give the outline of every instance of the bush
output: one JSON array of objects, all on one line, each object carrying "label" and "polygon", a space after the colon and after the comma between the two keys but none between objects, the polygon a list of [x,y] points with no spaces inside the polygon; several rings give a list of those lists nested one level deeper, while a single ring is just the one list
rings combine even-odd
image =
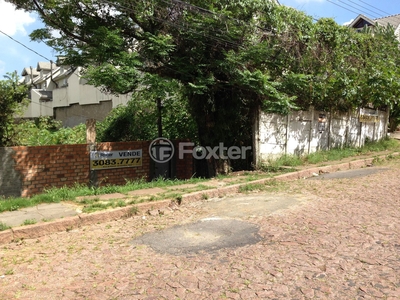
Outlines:
[{"label": "bush", "polygon": [[85,124],[81,124],[72,128],[66,128],[62,127],[62,123],[60,121],[56,121],[50,117],[41,117],[34,120],[24,120],[19,122],[16,126],[16,134],[13,140],[13,145],[34,146],[52,145],[63,144],[75,144],[86,143],[86,128]]}]

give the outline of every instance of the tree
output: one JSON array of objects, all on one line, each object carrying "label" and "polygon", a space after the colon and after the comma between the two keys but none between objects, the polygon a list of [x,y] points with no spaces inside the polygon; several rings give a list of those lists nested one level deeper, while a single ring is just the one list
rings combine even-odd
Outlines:
[{"label": "tree", "polygon": [[[150,89],[143,87],[133,93],[131,101],[125,106],[119,106],[112,110],[105,120],[97,123],[98,136],[97,134],[98,141],[121,141],[144,140],[151,140],[159,136],[157,125],[158,125],[159,109],[161,109],[162,115],[162,136],[169,139],[187,138],[194,142],[198,142],[196,125],[188,110],[188,104],[183,97],[181,93],[182,89],[178,82],[164,81],[156,81]],[[161,103],[162,107],[158,108],[157,103],[157,99],[163,97]],[[169,97],[164,97],[166,92]]]},{"label": "tree", "polygon": [[[154,78],[179,81],[184,88],[184,94],[188,100],[190,111],[197,124],[200,143],[205,146],[214,146],[222,142],[227,146],[247,144],[251,145],[251,124],[259,106],[275,107],[282,112],[290,110],[293,99],[278,90],[264,68],[260,71],[254,64],[251,68],[230,58],[257,43],[262,30],[257,27],[257,18],[261,13],[272,13],[276,6],[268,1],[250,0],[241,1],[215,0],[192,1],[189,3],[177,0],[111,0],[80,1],[74,0],[34,1],[11,0],[18,8],[38,12],[47,27],[33,32],[31,37],[36,40],[42,40],[62,53],[66,64],[84,67],[90,83],[116,93],[127,93],[135,90],[139,84],[149,86],[147,73]],[[60,31],[60,36],[52,36],[54,30]],[[216,172],[210,168],[210,176]]]},{"label": "tree", "polygon": [[[65,64],[83,67],[90,83],[115,93],[128,93],[136,90],[139,85],[156,91],[161,98],[166,96],[158,82],[169,84],[175,81],[181,85],[183,95],[187,98],[189,110],[197,125],[199,141],[203,146],[215,146],[222,142],[227,146],[251,145],[253,121],[261,109],[269,112],[288,113],[290,109],[307,108],[312,105],[321,110],[346,110],[369,104],[379,107],[392,105],[399,95],[399,73],[398,69],[399,49],[392,30],[379,28],[373,32],[357,33],[346,27],[340,26],[330,19],[322,19],[315,23],[309,16],[290,8],[275,5],[273,1],[257,0],[190,0],[190,3],[179,0],[35,0],[7,0],[21,9],[38,12],[46,27],[35,31],[30,36],[35,40],[42,40],[59,51],[65,58]],[[209,175],[214,175],[218,170],[218,163],[210,160]],[[53,35],[55,29],[60,35]]]},{"label": "tree", "polygon": [[16,72],[12,73],[8,73],[5,77],[6,79],[0,81],[0,146],[2,147],[10,145],[14,134],[15,120],[16,115],[21,112],[23,107],[27,100],[27,94],[28,90],[26,85],[20,84],[18,81],[18,77]]}]

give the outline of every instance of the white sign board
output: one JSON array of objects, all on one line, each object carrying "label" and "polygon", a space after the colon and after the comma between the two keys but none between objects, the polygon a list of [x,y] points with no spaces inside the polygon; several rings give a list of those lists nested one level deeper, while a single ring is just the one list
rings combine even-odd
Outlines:
[{"label": "white sign board", "polygon": [[142,166],[142,148],[137,150],[131,150],[109,151],[90,151],[90,170],[107,169],[114,168],[133,167]]}]

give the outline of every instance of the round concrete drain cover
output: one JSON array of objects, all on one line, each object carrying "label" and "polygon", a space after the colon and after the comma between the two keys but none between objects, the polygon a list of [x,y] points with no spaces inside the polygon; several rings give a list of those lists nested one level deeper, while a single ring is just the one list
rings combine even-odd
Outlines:
[{"label": "round concrete drain cover", "polygon": [[162,231],[146,234],[132,241],[134,245],[143,244],[149,245],[150,247],[159,252],[167,253],[176,255],[188,253],[192,252],[196,253],[202,251],[214,251],[223,248],[229,248],[238,247],[259,242],[261,238],[258,234],[258,228],[256,225],[237,220],[231,219],[208,218],[195,223],[185,225],[175,226]]}]

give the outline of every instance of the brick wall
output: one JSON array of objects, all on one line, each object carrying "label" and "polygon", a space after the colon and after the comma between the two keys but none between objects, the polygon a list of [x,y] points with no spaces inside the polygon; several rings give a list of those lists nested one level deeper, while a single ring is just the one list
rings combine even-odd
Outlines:
[{"label": "brick wall", "polygon": [[45,188],[52,187],[61,187],[65,185],[73,185],[75,182],[82,183],[86,181],[89,175],[89,158],[87,149],[87,145],[59,145],[55,146],[18,147],[12,147],[14,154],[13,158],[15,162],[14,168],[20,175],[22,186],[20,196],[27,197],[42,192]]},{"label": "brick wall", "polygon": [[126,168],[112,169],[97,170],[97,181],[99,185],[112,184],[118,185],[122,185],[126,183],[126,180],[130,180],[143,178],[147,180],[151,179],[150,172],[150,167],[151,159],[149,155],[148,150],[150,142],[146,141],[140,142],[125,142],[105,143],[101,143],[97,144],[97,151],[108,151],[129,150],[142,149],[142,166]]},{"label": "brick wall", "polygon": [[13,158],[16,152],[11,148],[0,148],[0,195],[16,196],[20,196],[22,186],[22,182],[20,174],[15,170],[15,162]]},{"label": "brick wall", "polygon": [[[143,178],[146,180],[151,180],[151,175],[150,171],[152,162],[149,156],[148,150],[150,141],[138,141],[136,142],[100,143],[95,146],[96,150],[101,151],[110,151],[142,149],[142,166],[125,168],[97,170],[91,172],[89,154],[90,148],[89,144],[24,147],[20,147],[0,148],[1,159],[0,170],[0,196],[20,196],[25,197],[40,193],[45,189],[51,187],[57,187],[70,186],[76,183],[84,184],[88,184],[91,179],[95,179],[94,184],[100,185],[113,184],[120,185],[126,183],[126,180],[131,180]],[[187,179],[191,177],[193,173],[192,157],[187,154],[183,160],[175,160],[176,164],[176,172],[175,177],[181,179]]]},{"label": "brick wall", "polygon": [[[194,161],[192,154],[188,153],[183,154],[183,159],[179,159],[179,155],[178,151],[180,142],[188,142],[188,140],[178,140],[173,142],[175,150],[175,166],[176,178],[181,179],[187,179],[192,177],[194,172]],[[191,149],[194,147],[185,147],[185,149]]]}]

